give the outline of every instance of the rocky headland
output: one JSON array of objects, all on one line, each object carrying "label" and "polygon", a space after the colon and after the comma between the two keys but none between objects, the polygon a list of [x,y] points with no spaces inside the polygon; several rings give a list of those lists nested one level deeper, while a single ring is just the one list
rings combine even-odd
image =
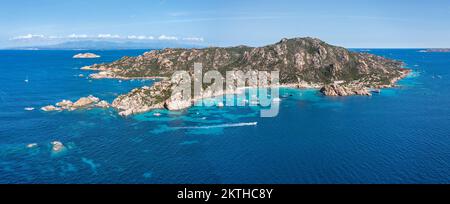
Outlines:
[{"label": "rocky headland", "polygon": [[[154,50],[135,57],[125,57],[117,61],[107,64],[97,64],[81,68],[85,70],[94,70],[99,72],[90,75],[91,78],[99,79],[104,78],[131,79],[152,79],[157,78],[162,79],[150,87],[144,87],[135,89],[128,93],[117,97],[111,105],[123,116],[145,112],[154,109],[161,109],[178,110],[190,107],[195,100],[222,94],[233,94],[231,93],[210,93],[203,90],[201,96],[193,97],[191,101],[184,101],[176,95],[172,96],[171,87],[177,80],[168,80],[175,71],[184,70],[192,74],[194,63],[202,63],[204,72],[211,70],[219,71],[224,76],[226,72],[235,71],[241,71],[245,73],[251,70],[266,71],[280,71],[278,87],[313,88],[320,89],[323,94],[329,96],[371,95],[370,90],[391,87],[399,80],[407,76],[410,70],[402,68],[404,63],[397,61],[366,53],[352,52],[344,48],[330,45],[318,39],[312,38],[294,38],[292,39],[283,39],[277,43],[261,47],[253,47],[241,46],[224,48],[214,47],[199,49],[174,49]],[[254,87],[256,84],[246,84],[245,87]]]}]

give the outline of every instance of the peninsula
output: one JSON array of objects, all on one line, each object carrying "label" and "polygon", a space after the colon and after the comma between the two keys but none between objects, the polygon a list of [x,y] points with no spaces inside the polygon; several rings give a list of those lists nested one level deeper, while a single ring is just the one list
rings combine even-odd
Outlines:
[{"label": "peninsula", "polygon": [[371,95],[370,89],[377,89],[395,86],[396,82],[406,76],[411,71],[402,67],[404,63],[397,61],[366,53],[352,52],[344,48],[330,45],[318,39],[308,37],[304,38],[283,39],[275,44],[259,47],[238,46],[225,48],[217,47],[212,47],[201,49],[174,49],[154,50],[135,57],[124,57],[117,61],[106,64],[97,64],[81,68],[85,70],[94,70],[99,72],[89,75],[93,79],[109,78],[126,79],[159,78],[163,79],[157,82],[151,87],[145,87],[134,89],[130,93],[118,96],[111,105],[118,110],[120,114],[125,116],[148,111],[154,109],[166,108],[172,110],[187,108],[191,106],[191,102],[170,101],[172,81],[167,80],[175,71],[184,70],[193,72],[194,63],[202,63],[205,71],[216,70],[223,74],[229,71],[241,71],[246,72],[250,70],[269,71],[280,71],[280,85],[296,88],[318,88],[324,95],[333,96],[364,95]]}]

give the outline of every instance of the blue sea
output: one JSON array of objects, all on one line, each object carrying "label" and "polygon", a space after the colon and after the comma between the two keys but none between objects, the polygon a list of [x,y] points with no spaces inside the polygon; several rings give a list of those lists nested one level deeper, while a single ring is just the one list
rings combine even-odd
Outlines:
[{"label": "blue sea", "polygon": [[[182,183],[255,183],[259,184],[310,183],[450,183],[450,53],[422,53],[412,49],[375,49],[368,52],[405,62],[407,67],[414,70],[413,74],[399,83],[399,87],[387,89],[370,97],[356,96],[339,98],[322,96],[317,90],[282,89],[280,94],[286,96],[281,99],[279,116],[271,118],[260,118],[260,107],[194,107],[183,112],[155,111],[126,118],[120,117],[114,109],[97,109],[68,112],[42,112],[40,107],[58,102],[63,99],[76,100],[82,96],[93,95],[111,102],[118,95],[126,93],[134,88],[155,83],[150,80],[121,81],[112,79],[92,80],[78,75],[86,76],[91,72],[79,70],[82,66],[117,60],[124,56],[134,56],[142,54],[145,50],[90,51],[103,56],[97,59],[71,59],[78,51],[0,51],[0,183]],[[60,153],[52,152],[50,142],[56,140],[63,142],[66,148]],[[37,147],[27,148],[30,143],[37,143]],[[33,111],[26,111],[26,107],[35,107]],[[155,112],[161,113],[160,117],[153,116]]]}]

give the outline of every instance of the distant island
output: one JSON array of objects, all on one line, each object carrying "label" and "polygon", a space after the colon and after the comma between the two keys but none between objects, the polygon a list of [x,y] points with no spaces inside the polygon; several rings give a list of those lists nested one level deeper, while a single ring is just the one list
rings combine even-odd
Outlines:
[{"label": "distant island", "polygon": [[450,48],[434,48],[432,49],[421,50],[418,52],[441,52],[445,53],[450,52]]},{"label": "distant island", "polygon": [[344,48],[330,45],[318,39],[308,38],[283,39],[275,44],[259,47],[238,46],[225,48],[217,47],[212,47],[201,49],[174,49],[154,50],[135,57],[125,57],[115,62],[104,64],[97,64],[81,68],[85,70],[95,70],[99,72],[89,76],[96,79],[107,78],[128,79],[159,78],[163,80],[154,83],[153,87],[145,87],[134,89],[130,93],[119,96],[114,100],[111,106],[118,110],[120,115],[126,116],[149,111],[153,109],[161,109],[178,110],[190,107],[193,102],[174,101],[170,99],[172,82],[167,79],[177,70],[186,70],[192,72],[194,63],[202,62],[204,71],[216,70],[222,73],[239,70],[246,72],[252,69],[263,71],[280,71],[280,86],[298,88],[318,88],[324,95],[331,96],[366,95],[371,95],[370,89],[380,89],[394,86],[397,81],[407,76],[410,70],[402,67],[404,63],[397,61],[366,53],[352,52]]},{"label": "distant island", "polygon": [[100,58],[100,56],[92,53],[79,53],[81,54],[77,54],[72,57],[74,58]]}]

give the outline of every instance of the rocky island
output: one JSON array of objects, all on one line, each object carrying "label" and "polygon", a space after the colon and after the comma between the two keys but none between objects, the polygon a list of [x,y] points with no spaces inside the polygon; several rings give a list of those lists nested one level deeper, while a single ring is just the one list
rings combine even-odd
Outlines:
[{"label": "rocky island", "polygon": [[77,54],[72,57],[75,58],[80,58],[78,59],[87,58],[100,58],[100,56],[92,53],[79,53],[81,54]]},{"label": "rocky island", "polygon": [[74,102],[73,102],[69,100],[63,100],[59,102],[54,105],[48,105],[41,108],[41,110],[46,112],[55,111],[64,111],[62,110],[73,111],[79,109],[103,108],[108,108],[111,106],[110,105],[107,101],[101,100],[98,98],[91,95],[86,97],[81,97],[81,98]]},{"label": "rocky island", "polygon": [[[333,96],[364,95],[371,95],[369,89],[375,89],[393,87],[398,80],[406,77],[410,70],[402,68],[403,63],[371,54],[352,52],[344,48],[330,45],[318,39],[308,38],[283,39],[277,43],[261,47],[240,46],[223,48],[219,47],[212,47],[201,49],[174,49],[154,50],[135,57],[124,57],[117,61],[107,64],[97,64],[81,68],[85,70],[94,70],[99,72],[90,75],[91,78],[99,79],[104,78],[132,79],[137,78],[159,78],[163,79],[157,82],[151,87],[145,87],[134,89],[129,93],[116,98],[111,105],[123,116],[144,112],[154,109],[166,108],[170,110],[184,109],[191,106],[192,101],[178,101],[171,98],[171,88],[173,81],[166,80],[176,71],[181,70],[193,72],[194,63],[202,63],[205,71],[216,70],[223,74],[229,71],[241,71],[246,72],[250,70],[269,71],[280,71],[280,86],[285,86],[297,88],[318,88],[324,95]],[[212,96],[207,94],[202,97]],[[256,85],[247,84],[251,87]]]}]

